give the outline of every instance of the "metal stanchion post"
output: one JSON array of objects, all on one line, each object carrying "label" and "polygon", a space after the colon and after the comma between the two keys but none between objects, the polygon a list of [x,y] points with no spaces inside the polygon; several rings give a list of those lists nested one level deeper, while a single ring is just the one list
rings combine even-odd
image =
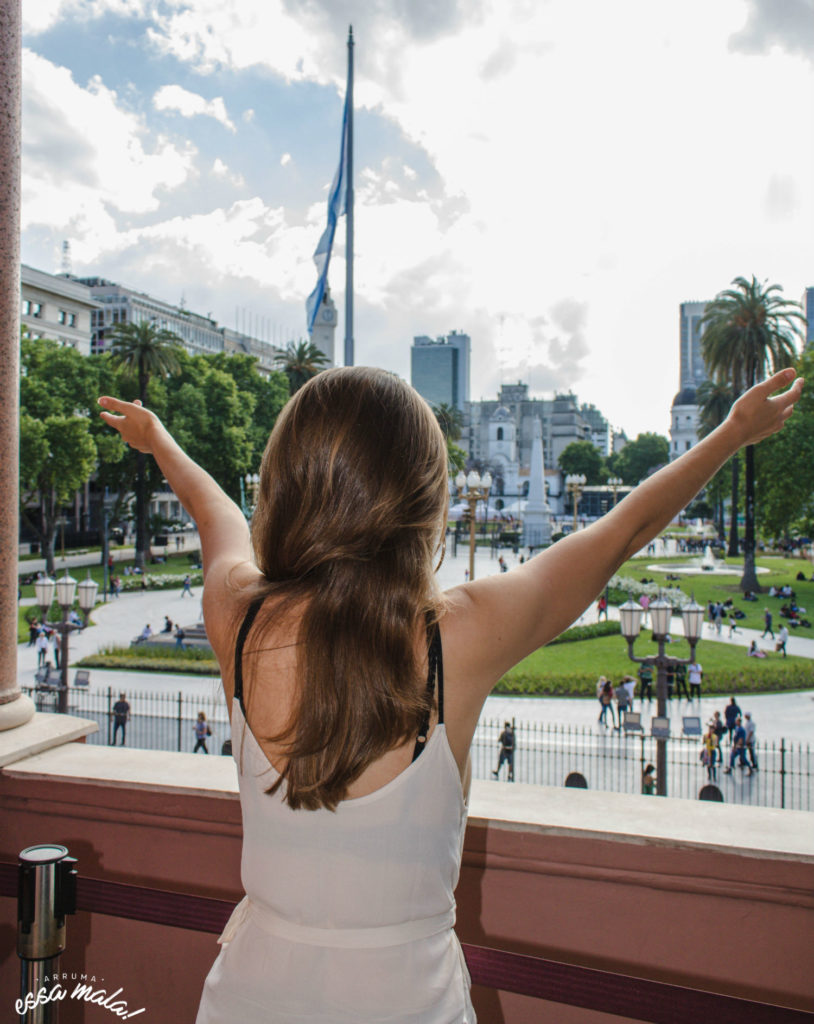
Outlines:
[{"label": "metal stanchion post", "polygon": [[66,915],[76,913],[76,860],[68,856],[67,848],[53,843],[27,847],[19,854],[18,877],[18,924],[17,953],[21,960],[20,1003],[18,1007],[20,1024],[57,1024],[59,1003],[46,999],[53,986],[43,981],[57,973],[59,956],[65,949]]}]

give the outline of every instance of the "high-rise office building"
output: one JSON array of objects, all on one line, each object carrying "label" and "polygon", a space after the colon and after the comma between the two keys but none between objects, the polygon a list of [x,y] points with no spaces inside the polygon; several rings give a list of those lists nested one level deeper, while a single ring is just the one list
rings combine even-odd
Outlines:
[{"label": "high-rise office building", "polygon": [[701,343],[704,330],[702,322],[707,302],[687,302],[680,305],[679,350],[680,358],[679,391],[674,398],[671,409],[670,446],[670,457],[671,461],[691,448],[698,441],[699,409],[697,398],[697,389],[707,378]]},{"label": "high-rise office building", "polygon": [[434,339],[424,336],[415,336],[411,352],[411,384],[431,406],[445,404],[456,407],[462,411],[469,400],[469,386],[471,339],[468,335],[455,331],[444,337]]},{"label": "high-rise office building", "polygon": [[687,387],[696,387],[707,378],[701,345],[704,328],[701,322],[707,302],[685,302],[680,305],[680,389]]},{"label": "high-rise office building", "polygon": [[804,292],[802,302],[803,312],[807,320],[807,325],[805,329],[805,342],[807,346],[814,343],[814,287],[807,287]]}]

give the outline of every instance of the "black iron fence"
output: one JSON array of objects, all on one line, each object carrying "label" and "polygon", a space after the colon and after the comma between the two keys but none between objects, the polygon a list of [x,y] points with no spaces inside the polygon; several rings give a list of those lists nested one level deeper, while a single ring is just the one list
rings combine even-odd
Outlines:
[{"label": "black iron fence", "polygon": [[[561,786],[572,772],[581,775],[589,789],[641,794],[643,772],[648,764],[656,764],[656,740],[645,733],[625,733],[603,728],[517,721],[515,725],[514,782]],[[810,746],[781,739],[756,743],[753,755],[758,768],[742,767],[738,756],[730,770],[731,746],[724,738],[718,762],[709,768],[701,761],[702,739],[675,735],[667,740],[667,794],[673,797],[696,799],[704,785],[717,787],[724,802],[811,811],[814,807],[814,778]],[[503,720],[480,721],[472,746],[473,777],[493,779],[498,763]],[[504,781],[508,776],[508,765],[504,762],[498,777]]]},{"label": "black iron fence", "polygon": [[[649,735],[586,727],[519,721],[515,722],[514,782],[563,787],[568,776],[578,772],[591,790],[642,793],[642,774],[647,764],[656,764],[656,740]],[[674,797],[696,799],[705,784],[717,787],[724,802],[809,811],[814,810],[814,776],[810,745],[782,740],[761,741],[755,745],[756,771],[736,762],[729,773],[731,747],[725,738],[721,750],[722,760],[710,769],[701,761],[701,739],[676,736],[667,741],[667,794]],[[206,740],[208,752],[219,754],[230,734],[226,705],[216,690],[206,696],[178,693],[139,693],[127,696],[130,711],[123,738],[121,728],[116,730],[116,689],[70,688],[69,712],[98,722],[99,731],[86,739],[90,744],[112,744],[116,732],[116,741],[137,748],[192,752],[196,742],[195,723],[203,710],[212,733]],[[503,720],[480,720],[472,746],[473,777],[493,780],[498,761]],[[31,689],[26,691],[42,710],[55,710],[56,695]],[[508,766],[504,761],[499,778],[507,779]]]}]

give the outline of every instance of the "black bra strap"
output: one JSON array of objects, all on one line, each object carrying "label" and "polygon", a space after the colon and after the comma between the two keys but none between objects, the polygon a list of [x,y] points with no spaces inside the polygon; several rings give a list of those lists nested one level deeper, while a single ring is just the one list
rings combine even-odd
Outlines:
[{"label": "black bra strap", "polygon": [[243,700],[242,656],[244,644],[252,625],[263,602],[263,598],[259,598],[252,602],[247,610],[239,631],[236,642],[234,672],[234,694],[245,717],[246,711]]},{"label": "black bra strap", "polygon": [[416,740],[412,761],[416,760],[423,750],[426,744],[429,728],[430,710],[435,690],[436,680],[438,685],[438,723],[442,724],[444,720],[443,703],[443,666],[440,628],[436,621],[428,628],[429,646],[428,651],[427,710],[423,716],[421,726]]}]

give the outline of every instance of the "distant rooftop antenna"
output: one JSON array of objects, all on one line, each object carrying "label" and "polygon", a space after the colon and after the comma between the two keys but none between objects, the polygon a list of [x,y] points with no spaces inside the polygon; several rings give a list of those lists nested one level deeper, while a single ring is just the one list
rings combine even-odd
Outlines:
[{"label": "distant rooftop antenna", "polygon": [[182,310],[186,310],[186,305],[185,294],[182,290],[182,292],[180,300],[180,309]]},{"label": "distant rooftop antenna", "polygon": [[62,242],[61,269],[61,273],[64,275],[72,275],[72,261],[71,256],[70,243],[67,239]]}]

